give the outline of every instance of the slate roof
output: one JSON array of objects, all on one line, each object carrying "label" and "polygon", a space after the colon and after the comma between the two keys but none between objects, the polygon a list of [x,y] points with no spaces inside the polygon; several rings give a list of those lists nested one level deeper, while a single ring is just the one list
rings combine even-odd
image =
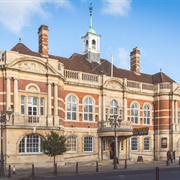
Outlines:
[{"label": "slate roof", "polygon": [[[95,62],[91,62],[91,63],[87,60],[85,55],[75,53],[69,58],[61,57],[59,56],[49,55],[49,58],[55,59],[64,64],[65,69],[69,70],[80,71],[88,73],[96,74],[100,75],[104,74],[110,76],[111,74],[111,64],[108,60],[102,59],[101,58],[101,63],[99,64]],[[126,78],[129,80],[146,83],[153,84],[155,84],[165,82],[169,82],[171,83],[175,81],[162,72],[159,72],[155,74],[151,75],[142,73],[138,74],[137,74],[132,71],[127,70],[118,68],[115,66],[113,66],[113,76],[115,77],[122,78]],[[15,51],[21,53],[19,54],[24,54],[32,56],[41,57],[42,57],[40,53],[31,51],[31,50],[22,43],[17,43],[11,50],[11,51]]]}]

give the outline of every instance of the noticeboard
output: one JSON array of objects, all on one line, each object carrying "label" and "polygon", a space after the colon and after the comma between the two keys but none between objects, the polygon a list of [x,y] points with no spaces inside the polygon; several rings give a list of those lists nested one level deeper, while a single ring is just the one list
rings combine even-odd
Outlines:
[{"label": "noticeboard", "polygon": [[133,130],[133,134],[134,136],[143,135],[148,135],[149,131],[149,128],[147,127],[143,128],[134,128]]}]

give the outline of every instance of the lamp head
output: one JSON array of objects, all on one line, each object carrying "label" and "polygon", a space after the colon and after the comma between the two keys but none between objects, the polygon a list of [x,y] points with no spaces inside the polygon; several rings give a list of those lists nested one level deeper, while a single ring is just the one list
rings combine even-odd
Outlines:
[{"label": "lamp head", "polygon": [[13,111],[12,111],[10,107],[6,110],[6,113],[9,117],[11,115]]}]

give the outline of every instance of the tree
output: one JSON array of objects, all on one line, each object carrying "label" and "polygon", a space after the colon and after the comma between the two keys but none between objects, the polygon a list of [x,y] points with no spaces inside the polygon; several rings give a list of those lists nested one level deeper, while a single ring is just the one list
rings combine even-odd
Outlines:
[{"label": "tree", "polygon": [[57,155],[61,155],[65,152],[67,151],[66,140],[67,139],[63,136],[61,136],[55,132],[51,131],[48,135],[47,133],[46,139],[42,140],[41,146],[44,152],[44,154],[48,155],[49,156],[54,157],[54,165],[55,163],[55,158]]}]

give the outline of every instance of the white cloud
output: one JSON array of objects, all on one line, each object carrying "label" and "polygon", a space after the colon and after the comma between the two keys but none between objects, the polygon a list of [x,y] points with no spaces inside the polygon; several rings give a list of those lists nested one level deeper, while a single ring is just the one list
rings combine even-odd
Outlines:
[{"label": "white cloud", "polygon": [[131,9],[131,0],[102,0],[103,2],[103,7],[102,12],[105,14],[114,15],[127,16],[129,12]]},{"label": "white cloud", "polygon": [[0,11],[0,24],[8,29],[14,33],[18,34],[21,30],[23,27],[28,26],[32,17],[32,16],[36,15],[44,18],[49,16],[50,14],[51,13],[46,10],[48,9],[45,10],[43,5],[50,3],[58,7],[70,8],[71,6],[69,0],[57,0],[59,1],[53,0],[5,0],[1,0],[0,3],[1,10]]},{"label": "white cloud", "polygon": [[127,69],[129,69],[129,61],[130,63],[129,55],[129,51],[128,51],[124,48],[118,48],[117,60],[119,60],[120,68]]}]

